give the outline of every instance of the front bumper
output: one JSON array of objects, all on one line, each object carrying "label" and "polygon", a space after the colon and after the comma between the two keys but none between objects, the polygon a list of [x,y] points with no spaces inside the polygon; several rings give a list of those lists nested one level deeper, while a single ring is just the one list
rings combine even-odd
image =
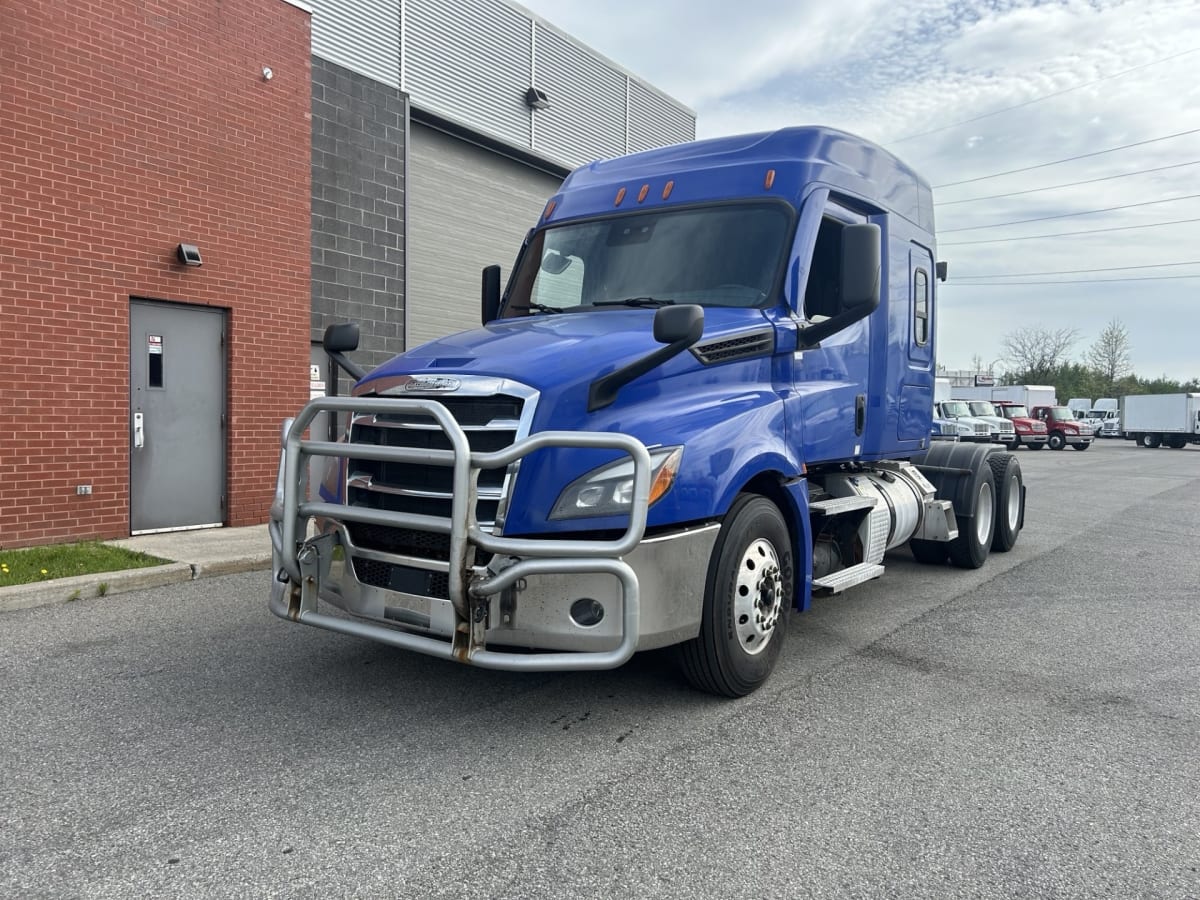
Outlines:
[{"label": "front bumper", "polygon": [[[391,398],[323,398],[310,402],[286,431],[270,524],[274,573],[268,606],[275,615],[305,624],[487,668],[535,671],[615,668],[637,651],[678,642],[698,634],[707,565],[719,526],[711,524],[644,539],[651,466],[647,449],[631,436],[610,433],[548,432],[532,435],[494,453],[471,452],[460,426],[435,401]],[[577,540],[501,537],[482,530],[474,520],[478,471],[502,467],[547,445],[622,449],[634,460],[633,500],[627,530],[615,540]],[[364,458],[441,465],[453,468],[454,494],[449,519],[304,500],[306,459],[313,456]],[[358,565],[402,566],[413,559],[355,547],[345,526],[346,521],[422,531],[450,537],[449,561],[437,565],[447,578],[446,596],[427,596],[364,582],[355,575]],[[319,412],[419,414],[432,419],[446,434],[452,450],[440,451],[302,440],[301,435]],[[328,602],[354,617],[348,618],[319,611],[318,602]],[[479,551],[492,557],[486,565],[469,564]]]},{"label": "front bumper", "polygon": [[1048,441],[1048,433],[1031,433],[1027,434],[1017,433],[1016,437],[1022,445],[1028,446],[1032,444],[1046,444]]}]

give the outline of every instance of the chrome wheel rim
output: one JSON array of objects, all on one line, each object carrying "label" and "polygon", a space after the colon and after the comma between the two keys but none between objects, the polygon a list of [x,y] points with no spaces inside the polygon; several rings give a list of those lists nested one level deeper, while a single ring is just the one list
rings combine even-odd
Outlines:
[{"label": "chrome wheel rim", "polygon": [[1018,526],[1020,510],[1020,485],[1019,480],[1015,474],[1010,476],[1009,481],[1007,516],[1008,527],[1010,532],[1015,532]]},{"label": "chrome wheel rim", "polygon": [[991,485],[985,483],[981,488],[977,501],[975,524],[977,539],[981,545],[988,545],[991,540],[994,516],[994,509]]},{"label": "chrome wheel rim", "polygon": [[762,652],[769,644],[784,604],[782,577],[777,552],[769,541],[759,538],[749,544],[740,559],[734,585],[734,619],[737,637],[742,650],[749,655],[756,655]]}]

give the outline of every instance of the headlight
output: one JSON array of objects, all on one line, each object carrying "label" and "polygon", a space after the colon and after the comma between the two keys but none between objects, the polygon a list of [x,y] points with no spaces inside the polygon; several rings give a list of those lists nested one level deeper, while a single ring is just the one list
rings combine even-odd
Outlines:
[{"label": "headlight", "polygon": [[[618,515],[628,513],[631,509],[634,490],[634,465],[632,459],[627,458],[593,470],[571,483],[560,495],[550,515],[551,520]],[[683,447],[669,447],[650,450],[651,474],[649,501],[650,507],[672,487],[682,456]]]}]

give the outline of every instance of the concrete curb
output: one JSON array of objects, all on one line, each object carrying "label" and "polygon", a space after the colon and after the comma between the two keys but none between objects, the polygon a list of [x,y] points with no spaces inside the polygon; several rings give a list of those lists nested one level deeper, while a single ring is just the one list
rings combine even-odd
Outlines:
[{"label": "concrete curb", "polygon": [[[173,562],[158,566],[69,577],[42,582],[0,588],[0,613],[48,605],[69,603],[77,600],[96,599],[135,590],[154,588],[203,578],[252,571],[269,571],[271,563],[270,555],[223,560],[200,564]],[[100,592],[101,584],[107,585],[102,596]]]}]

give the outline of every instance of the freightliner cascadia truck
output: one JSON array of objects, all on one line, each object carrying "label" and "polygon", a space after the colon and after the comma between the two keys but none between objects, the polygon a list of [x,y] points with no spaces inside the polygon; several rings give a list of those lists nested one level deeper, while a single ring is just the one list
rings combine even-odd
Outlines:
[{"label": "freightliner cascadia truck", "polygon": [[[887,552],[908,545],[919,563],[979,568],[992,550],[1011,550],[1023,525],[1025,491],[1017,458],[997,445],[931,442],[937,309],[935,285],[946,269],[937,261],[929,183],[885,150],[852,135],[814,126],[676,145],[586,165],[570,174],[529,233],[502,290],[498,266],[483,270],[480,328],[417,346],[368,374],[346,355],[357,346],[357,327],[349,322],[326,330],[325,350],[358,381],[349,396],[317,398],[286,424],[270,527],[275,562],[269,608],[281,618],[485,668],[532,671],[601,669],[619,666],[637,651],[674,645],[684,676],[699,689],[725,696],[747,695],[766,680],[780,654],[791,614],[808,609],[815,594],[834,594],[883,574]],[[349,428],[338,442],[308,432],[322,411],[345,417]],[[328,467],[321,484],[308,485],[309,462],[320,456]]]}]

